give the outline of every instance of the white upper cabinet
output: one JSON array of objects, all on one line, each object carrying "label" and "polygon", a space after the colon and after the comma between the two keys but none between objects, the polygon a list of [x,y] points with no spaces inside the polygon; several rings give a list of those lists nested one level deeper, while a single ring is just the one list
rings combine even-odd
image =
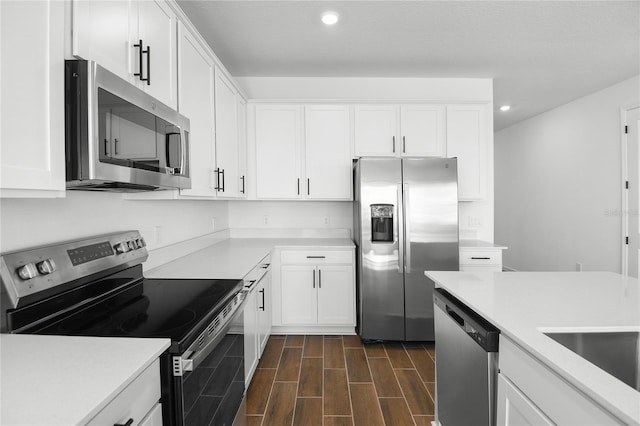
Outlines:
[{"label": "white upper cabinet", "polygon": [[306,186],[305,190],[306,198],[313,199],[351,199],[351,183],[352,167],[349,131],[350,127],[349,112],[348,106],[338,105],[312,105],[305,107],[305,115],[304,119],[305,127],[305,156]]},{"label": "white upper cabinet", "polygon": [[439,105],[401,105],[401,140],[397,150],[404,156],[425,156],[444,157],[446,152],[445,131],[445,106]]},{"label": "white upper cabinet", "polygon": [[238,141],[239,137],[238,118],[237,91],[229,79],[216,66],[215,81],[215,117],[216,139],[216,172],[218,197],[240,197],[241,184],[238,172],[239,160],[239,150]]},{"label": "white upper cabinet", "polygon": [[355,105],[354,128],[355,126],[354,155],[358,157],[365,156],[434,156],[441,157],[445,155],[445,105],[420,104],[392,105],[364,105]]},{"label": "white upper cabinet", "polygon": [[301,182],[302,172],[301,168],[302,112],[302,105],[279,105],[256,105],[255,110],[256,177],[256,193],[258,199],[295,199],[301,196]]},{"label": "white upper cabinet", "polygon": [[248,181],[247,180],[247,120],[246,116],[247,112],[247,102],[239,93],[236,95],[237,101],[238,131],[238,171],[239,189],[238,198],[246,198]]},{"label": "white upper cabinet", "polygon": [[399,132],[400,109],[398,105],[356,105],[354,112],[354,125],[355,129],[354,150],[355,157],[370,156],[385,156],[396,155],[398,143],[397,136]]},{"label": "white upper cabinet", "polygon": [[163,0],[128,0],[97,1],[74,0],[72,4],[72,54],[77,57],[95,61],[102,66],[149,93],[160,101],[173,108],[177,108],[177,76],[176,31],[177,19],[175,14]]},{"label": "white upper cabinet", "polygon": [[3,65],[0,77],[0,192],[2,197],[42,197],[63,196],[65,187],[64,70],[64,3],[56,0],[35,2],[27,1],[0,1],[0,60]]},{"label": "white upper cabinet", "polygon": [[487,147],[487,105],[467,104],[469,105],[447,105],[447,157],[458,157],[458,196],[460,201],[467,201],[480,200],[486,198],[487,173],[488,162]]},{"label": "white upper cabinet", "polygon": [[190,159],[191,189],[181,190],[180,195],[215,198],[216,194],[214,175],[215,161],[214,95],[214,85],[215,67],[211,58],[204,50],[192,33],[180,23],[178,28],[179,58],[178,64],[179,100],[178,106],[179,112],[190,119]]},{"label": "white upper cabinet", "polygon": [[257,199],[351,199],[351,160],[349,130],[349,107],[342,105],[255,105],[255,131],[257,174]]}]

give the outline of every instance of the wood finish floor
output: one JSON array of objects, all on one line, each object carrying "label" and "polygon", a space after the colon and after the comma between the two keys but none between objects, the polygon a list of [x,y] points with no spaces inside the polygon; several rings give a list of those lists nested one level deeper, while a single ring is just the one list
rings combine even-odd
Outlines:
[{"label": "wood finish floor", "polygon": [[316,426],[340,426],[349,425],[378,426],[430,425],[434,414],[435,380],[435,350],[433,344],[408,343],[377,343],[364,345],[358,336],[290,336],[271,336],[247,392],[247,425],[252,426]]}]

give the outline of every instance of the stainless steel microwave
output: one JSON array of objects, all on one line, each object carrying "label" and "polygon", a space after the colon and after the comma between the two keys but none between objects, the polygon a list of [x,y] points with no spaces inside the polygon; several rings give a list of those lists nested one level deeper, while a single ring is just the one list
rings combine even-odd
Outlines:
[{"label": "stainless steel microwave", "polygon": [[92,61],[78,60],[66,60],[65,65],[65,93],[66,173],[67,189],[127,192],[150,191],[161,189],[190,188],[189,165],[189,119]]}]

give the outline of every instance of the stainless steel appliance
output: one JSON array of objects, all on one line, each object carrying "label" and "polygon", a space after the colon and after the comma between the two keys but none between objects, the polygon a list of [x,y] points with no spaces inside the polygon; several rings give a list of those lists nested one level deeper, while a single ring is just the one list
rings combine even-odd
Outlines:
[{"label": "stainless steel appliance", "polygon": [[65,65],[65,119],[66,147],[66,177],[68,189],[97,190],[127,192],[174,188],[190,188],[189,165],[189,120],[143,91],[91,61],[77,60],[66,60]]},{"label": "stainless steel appliance", "polygon": [[483,425],[492,426],[496,424],[496,406],[499,330],[444,290],[438,289],[434,291],[436,343],[436,407],[438,420],[444,426],[471,425]]},{"label": "stainless steel appliance", "polygon": [[[2,280],[2,332],[59,335],[126,337],[162,337],[171,339],[171,347],[160,357],[163,425],[231,425],[239,411],[245,394],[244,341],[243,311],[246,294],[242,280],[172,279],[144,279],[142,272],[142,263],[148,256],[144,240],[136,230],[4,254],[0,258],[0,276]],[[132,419],[135,424],[142,419]]]},{"label": "stainless steel appliance", "polygon": [[424,270],[459,270],[458,239],[457,162],[456,158],[361,158],[355,164],[355,192],[354,220],[357,251],[357,262],[359,335],[366,340],[387,340],[434,341],[432,292],[435,284],[424,275]]}]

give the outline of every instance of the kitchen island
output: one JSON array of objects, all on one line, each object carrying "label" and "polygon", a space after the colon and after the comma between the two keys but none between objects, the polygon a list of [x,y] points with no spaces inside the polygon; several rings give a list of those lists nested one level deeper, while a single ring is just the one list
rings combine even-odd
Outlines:
[{"label": "kitchen island", "polygon": [[[540,409],[542,417],[547,407],[558,414],[548,416],[552,422],[559,423],[556,418],[572,408],[549,400],[559,385],[575,393],[580,405],[586,401],[615,424],[640,424],[640,392],[590,362],[545,334],[556,332],[640,332],[640,293],[638,280],[607,272],[514,272],[504,273],[482,272],[475,273],[426,271],[426,275],[442,288],[500,329],[500,371],[502,375],[516,364],[512,361],[511,350],[518,351],[532,365],[531,372],[542,372],[526,377],[526,385],[519,388],[527,397],[537,393],[539,399],[533,398],[533,409]],[[504,401],[500,401],[501,394],[498,403],[498,419],[501,419],[500,407],[504,408]],[[582,413],[588,419],[593,419],[592,415]],[[526,374],[523,368],[517,374]],[[557,386],[550,385],[552,380]]]}]

